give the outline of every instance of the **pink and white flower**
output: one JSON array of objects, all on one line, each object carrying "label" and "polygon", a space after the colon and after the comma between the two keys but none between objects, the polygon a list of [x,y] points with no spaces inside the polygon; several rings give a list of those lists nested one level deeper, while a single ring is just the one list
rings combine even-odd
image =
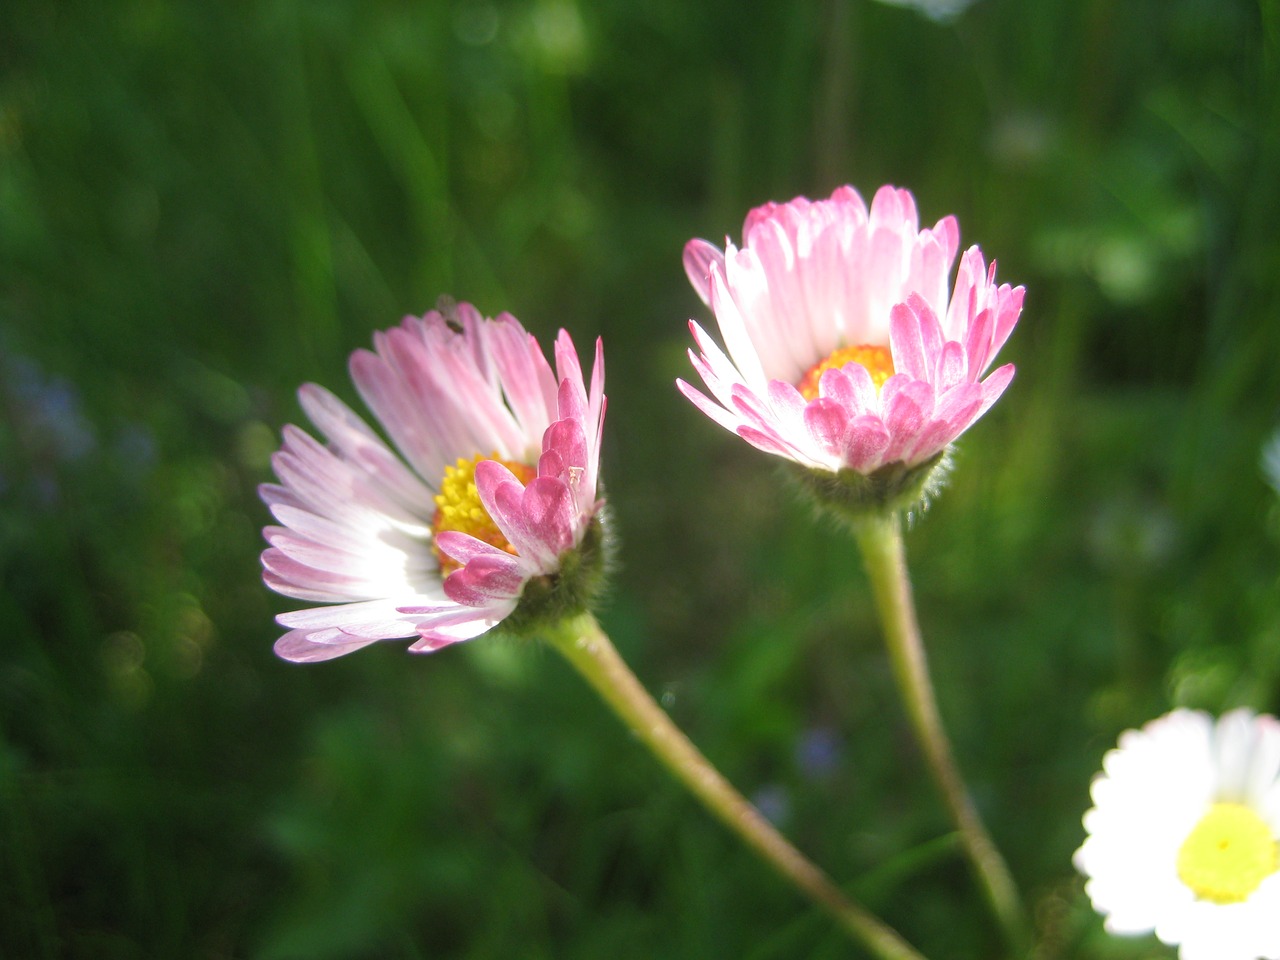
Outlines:
[{"label": "pink and white flower", "polygon": [[323,445],[298,427],[285,426],[282,447],[271,461],[280,484],[264,484],[259,492],[280,525],[263,530],[270,547],[262,555],[265,584],[283,595],[323,604],[279,615],[278,622],[290,630],[275,644],[276,654],[290,661],[325,661],[381,640],[416,637],[409,650],[426,653],[488,631],[515,610],[527,583],[534,577],[555,577],[565,553],[581,547],[602,506],[596,495],[605,406],[603,352],[598,340],[589,390],[569,335],[562,330],[556,341],[554,374],[535,339],[509,313],[487,320],[465,302],[445,316],[436,310],[374,336],[374,351],[356,350],[349,365],[358,392],[394,444],[394,451],[352,410],[323,387],[308,383],[298,391],[303,410],[329,442]]},{"label": "pink and white flower", "polygon": [[803,198],[760,206],[747,214],[740,250],[728,239],[724,250],[698,238],[685,245],[684,265],[692,285],[716,316],[727,355],[695,321],[690,324],[699,352],[689,355],[711,396],[679,380],[679,388],[703,413],[758,448],[817,471],[871,473],[892,463],[911,468],[935,458],[998,399],[1014,375],[1010,364],[981,379],[1019,318],[1025,289],[995,284],[995,262],[988,267],[976,245],[964,252],[954,284],[949,280],[960,242],[956,218],[949,216],[921,231],[914,199],[909,191],[885,185],[876,193],[869,211],[858,193],[847,185],[820,202]]}]

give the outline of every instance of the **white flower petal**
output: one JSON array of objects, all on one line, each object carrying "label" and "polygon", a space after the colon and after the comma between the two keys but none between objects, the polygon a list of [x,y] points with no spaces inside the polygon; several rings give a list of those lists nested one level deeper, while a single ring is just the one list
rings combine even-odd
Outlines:
[{"label": "white flower petal", "polygon": [[1224,904],[1202,898],[1178,876],[1178,856],[1188,836],[1215,803],[1245,804],[1257,812],[1280,844],[1280,829],[1270,803],[1280,795],[1280,726],[1274,718],[1237,709],[1216,722],[1202,711],[1177,710],[1138,729],[1121,734],[1118,747],[1108,752],[1091,790],[1094,806],[1083,819],[1088,836],[1073,858],[1074,866],[1089,878],[1084,888],[1096,910],[1103,914],[1107,931],[1120,935],[1156,934],[1164,943],[1178,947],[1181,960],[1280,960],[1280,868],[1265,879],[1241,902]]}]

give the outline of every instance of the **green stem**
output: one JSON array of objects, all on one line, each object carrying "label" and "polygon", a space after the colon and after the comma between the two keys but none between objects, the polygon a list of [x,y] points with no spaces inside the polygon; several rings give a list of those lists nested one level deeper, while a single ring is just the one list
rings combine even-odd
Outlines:
[{"label": "green stem", "polygon": [[964,784],[939,714],[914,607],[911,584],[905,561],[900,514],[894,513],[862,520],[855,525],[855,535],[869,575],[885,635],[895,677],[913,727],[932,774],[959,833],[962,844],[988,900],[1013,949],[1021,951],[1026,944],[1026,925],[1019,896],[1007,867],[980,818]]},{"label": "green stem", "polygon": [[818,868],[777,832],[775,828],[740,794],[698,750],[641,685],[590,613],[567,621],[547,634],[547,639],[570,662],[647,748],[718,818],[791,883],[834,918],[844,930],[882,960],[925,960],[899,934],[863,907],[851,900]]}]

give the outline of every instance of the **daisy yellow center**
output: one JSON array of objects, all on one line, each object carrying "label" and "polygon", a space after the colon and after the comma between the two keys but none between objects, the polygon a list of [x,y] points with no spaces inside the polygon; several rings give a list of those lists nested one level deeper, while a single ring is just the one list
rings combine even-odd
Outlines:
[{"label": "daisy yellow center", "polygon": [[1217,803],[1210,808],[1183,842],[1177,857],[1177,875],[1200,899],[1219,904],[1237,903],[1246,900],[1266,878],[1276,872],[1280,864],[1276,838],[1263,818],[1249,806],[1233,803]]},{"label": "daisy yellow center", "polygon": [[[435,496],[436,509],[433,519],[433,529],[438,533],[442,531],[456,531],[467,534],[515,555],[516,550],[507,540],[483,506],[479,497],[475,481],[475,467],[484,460],[494,460],[504,465],[524,484],[535,477],[537,471],[525,464],[502,459],[495,454],[476,456],[470,459],[459,458],[455,465],[446,466],[439,493]],[[458,569],[460,565],[436,548],[435,552],[443,576]]]},{"label": "daisy yellow center", "polygon": [[806,400],[811,401],[819,396],[819,382],[822,375],[828,370],[842,367],[849,362],[857,363],[866,369],[875,387],[879,389],[895,372],[890,351],[887,347],[871,345],[859,345],[839,348],[806,372],[797,385],[797,389]]}]

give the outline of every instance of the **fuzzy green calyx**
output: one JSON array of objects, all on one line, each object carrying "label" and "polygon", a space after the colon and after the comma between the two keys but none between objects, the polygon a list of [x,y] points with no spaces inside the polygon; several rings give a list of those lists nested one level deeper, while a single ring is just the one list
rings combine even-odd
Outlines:
[{"label": "fuzzy green calyx", "polygon": [[874,517],[910,510],[927,501],[942,486],[948,467],[947,450],[923,462],[909,467],[900,461],[887,464],[868,474],[846,468],[837,472],[799,467],[792,471],[800,485],[819,507],[855,524]]},{"label": "fuzzy green calyx", "polygon": [[503,620],[496,629],[503,634],[519,638],[533,637],[545,632],[549,628],[590,611],[605,587],[611,562],[613,544],[605,508],[601,507],[590,523],[579,545],[564,552],[559,558],[560,565],[556,572],[531,578],[525,584],[514,611]]}]

